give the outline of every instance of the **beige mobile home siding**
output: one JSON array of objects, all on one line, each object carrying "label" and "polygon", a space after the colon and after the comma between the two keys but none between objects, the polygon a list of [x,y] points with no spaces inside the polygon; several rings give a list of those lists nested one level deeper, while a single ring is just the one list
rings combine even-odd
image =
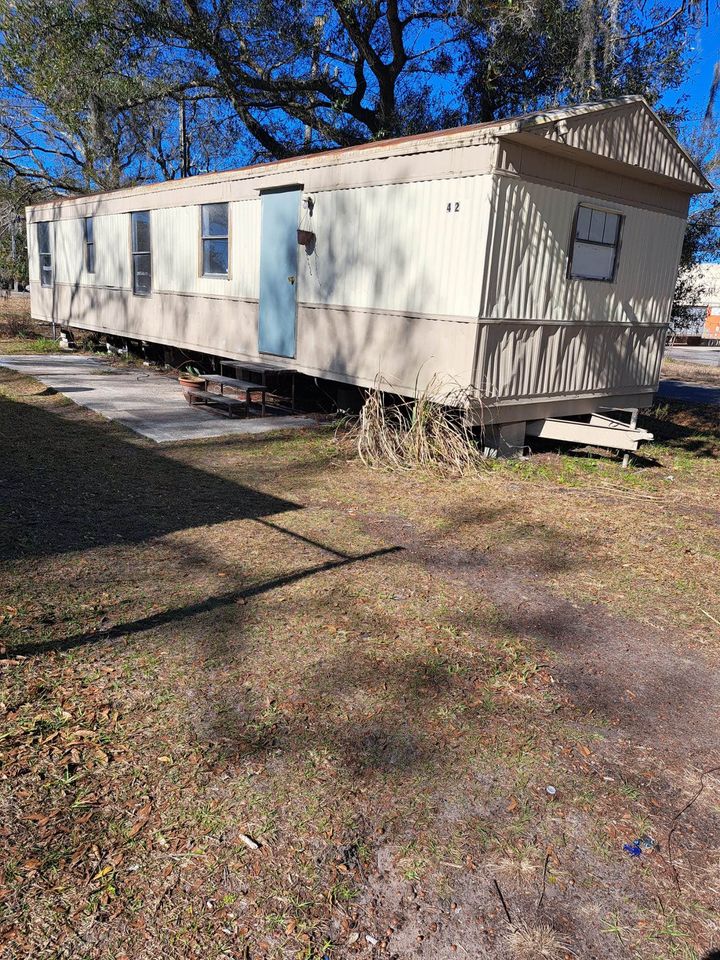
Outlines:
[{"label": "beige mobile home siding", "polygon": [[55,270],[55,283],[76,286],[88,285],[100,287],[129,288],[131,282],[129,252],[130,247],[129,221],[127,216],[95,217],[94,225],[96,252],[96,269],[94,275],[86,272],[84,258],[84,219],[56,220],[53,225],[56,255]]},{"label": "beige mobile home siding", "polygon": [[581,149],[597,156],[616,159],[621,158],[630,166],[653,172],[661,177],[702,185],[702,180],[687,156],[677,149],[673,149],[674,142],[640,101],[630,107],[624,106],[572,118],[560,124],[551,124],[538,128],[538,134],[570,148]]},{"label": "beige mobile home siding", "polygon": [[479,299],[491,177],[480,176],[314,193],[313,217],[302,216],[302,226],[317,233],[315,251],[308,256],[300,247],[298,299],[304,303],[476,319]]},{"label": "beige mobile home siding", "polygon": [[[474,383],[503,406],[536,400],[652,394],[656,386],[685,224],[684,218],[601,199],[571,190],[499,174],[494,180],[492,210],[480,311],[480,336]],[[567,272],[573,217],[580,202],[620,212],[624,217],[616,278],[611,282],[570,279]]]},{"label": "beige mobile home siding", "polygon": [[[39,286],[40,281],[38,252],[36,242],[36,227],[31,218],[31,211],[29,207],[26,211],[26,228],[28,259],[28,274],[31,287]],[[34,296],[31,300],[31,309],[33,317],[40,318],[37,314],[38,309]],[[51,235],[54,228],[54,224],[50,224]]]},{"label": "beige mobile home siding", "polygon": [[[443,378],[467,384],[471,377],[492,177],[488,175],[304,192],[313,198],[313,217],[303,203],[300,225],[315,232],[318,240],[312,252],[298,246],[298,331],[296,367],[310,374],[370,386],[379,375],[397,392],[411,393],[438,372]],[[64,217],[51,224],[61,255],[52,292],[33,282],[33,309],[36,316],[92,329],[236,358],[257,359],[257,339],[261,201],[259,196],[230,204],[230,278],[204,278],[199,275],[199,205],[151,208],[153,294],[150,298],[134,297],[131,291],[129,212],[95,216],[97,275],[84,272],[82,219]]]},{"label": "beige mobile home siding", "polygon": [[257,300],[259,287],[260,227],[260,200],[256,198],[229,204],[230,251],[229,274],[228,278],[201,277],[200,240],[200,207],[196,205],[152,210],[151,215],[151,229],[153,253],[153,289],[160,292],[190,295],[232,297]]},{"label": "beige mobile home siding", "polygon": [[257,358],[257,302],[226,298],[157,293],[149,297],[135,297],[128,289],[62,284],[50,289],[34,284],[32,288],[33,315],[40,314],[64,325],[72,325],[84,329],[240,359]]},{"label": "beige mobile home siding", "polygon": [[[196,206],[156,209],[151,212],[151,231],[153,291],[182,294],[258,298],[259,242],[259,198],[230,204],[230,273],[228,279],[201,277],[199,238],[200,207]],[[53,222],[51,226],[54,254],[54,277],[57,284],[127,290],[131,290],[130,212],[94,216],[96,252],[95,274],[86,272],[84,258],[84,218],[64,218]],[[31,280],[39,280],[37,254],[31,229]]]},{"label": "beige mobile home siding", "polygon": [[316,232],[317,242],[310,255],[301,248],[298,269],[298,360],[304,370],[320,375],[329,370],[335,378],[370,386],[380,374],[395,391],[408,393],[426,385],[436,371],[459,384],[470,383],[489,209],[490,175],[341,190],[315,192],[313,216],[302,215],[302,226]]},{"label": "beige mobile home siding", "polygon": [[[605,200],[599,200],[590,195],[499,175],[494,181],[492,206],[493,217],[487,251],[485,279],[480,307],[480,318],[590,321],[595,320],[640,323],[666,323],[672,301],[678,259],[685,230],[685,219]],[[572,280],[567,277],[568,258],[574,214],[580,202],[621,213],[624,217],[616,278],[614,282]]]}]

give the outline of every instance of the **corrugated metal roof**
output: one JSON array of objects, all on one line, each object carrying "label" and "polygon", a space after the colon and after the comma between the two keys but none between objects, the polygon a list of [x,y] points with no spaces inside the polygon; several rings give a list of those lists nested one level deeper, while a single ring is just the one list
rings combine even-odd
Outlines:
[{"label": "corrugated metal roof", "polygon": [[[713,191],[713,187],[696,164],[642,97],[629,96],[615,99],[535,111],[510,118],[380,141],[376,141],[242,167],[227,171],[197,175],[186,179],[99,192],[81,196],[134,195],[174,184],[221,182],[284,169],[300,173],[309,168],[369,159],[368,154],[380,157],[454,148],[472,144],[479,137],[483,139],[535,132],[545,139],[558,141],[565,123],[573,141],[562,140],[566,146],[594,155],[598,155],[643,169],[694,188],[693,192]],[[638,137],[646,137],[651,128],[658,133],[649,152],[633,140],[633,130],[629,129],[614,137],[612,149],[601,152],[609,140],[602,116],[614,115],[611,126],[622,125],[626,116],[631,128],[630,117],[645,117],[645,127],[636,131]],[[72,203],[74,198],[34,205],[38,208],[55,206],[60,202]],[[649,162],[655,165],[651,168],[642,165]]]}]

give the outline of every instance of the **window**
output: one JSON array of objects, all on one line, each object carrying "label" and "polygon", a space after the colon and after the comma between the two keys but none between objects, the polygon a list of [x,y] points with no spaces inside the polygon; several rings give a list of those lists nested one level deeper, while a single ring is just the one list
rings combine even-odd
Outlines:
[{"label": "window", "polygon": [[612,281],[615,275],[620,233],[623,218],[620,214],[579,205],[577,210],[573,242],[568,276],[576,278]]},{"label": "window", "polygon": [[142,296],[150,296],[152,287],[151,258],[150,211],[139,211],[131,213],[132,253],[132,273],[133,293]]},{"label": "window", "polygon": [[84,221],[85,257],[85,265],[88,273],[95,273],[95,253],[94,230],[94,223],[92,217],[86,217]]},{"label": "window", "polygon": [[228,276],[229,254],[228,203],[215,203],[202,206],[201,211],[202,272],[203,276]]},{"label": "window", "polygon": [[50,226],[49,222],[45,221],[36,223],[36,233],[39,256],[40,278],[42,287],[51,287],[53,280],[52,258],[50,242]]}]

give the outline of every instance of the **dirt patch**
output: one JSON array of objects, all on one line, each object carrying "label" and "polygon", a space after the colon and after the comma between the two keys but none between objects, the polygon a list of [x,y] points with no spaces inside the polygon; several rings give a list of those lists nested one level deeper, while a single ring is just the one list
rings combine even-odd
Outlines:
[{"label": "dirt patch", "polygon": [[[511,633],[532,639],[551,659],[550,667],[569,717],[596,728],[597,738],[589,763],[606,782],[640,783],[654,815],[657,836],[654,867],[680,890],[682,882],[696,883],[700,874],[713,884],[704,838],[720,835],[720,813],[714,801],[720,784],[720,757],[716,713],[708,706],[720,701],[720,680],[711,660],[698,651],[686,657],[672,649],[665,634],[609,612],[602,604],[571,603],[548,589],[530,565],[518,566],[516,552],[506,547],[478,553],[442,546],[434,535],[425,536],[402,519],[368,517],[366,526],[374,535],[399,545],[434,574],[484,593],[497,606],[501,623]],[[561,945],[571,943],[578,956],[590,958],[623,958],[630,955],[620,930],[610,947],[592,900],[580,894],[581,879],[566,862],[568,856],[592,870],[603,889],[613,889],[618,911],[630,896],[632,882],[620,859],[612,866],[587,846],[588,822],[581,814],[563,821],[562,844],[552,835],[534,837],[535,856],[524,870],[511,861],[509,884],[500,863],[474,871],[471,879],[461,867],[442,905],[421,902],[418,892],[395,879],[388,884],[382,874],[376,881],[375,908],[384,905],[389,924],[388,949],[399,957],[450,958],[461,952],[474,958],[518,956],[511,934],[518,917],[536,927],[546,920],[558,936],[556,957],[566,955]],[[553,883],[550,890],[542,883],[538,851],[553,850]],[[495,882],[499,877],[516,916],[510,925]],[[688,792],[693,803],[677,820]],[[702,772],[713,770],[706,791]],[[565,882],[555,882],[554,869],[565,875]]]},{"label": "dirt patch", "polygon": [[[685,656],[673,648],[665,631],[649,629],[635,621],[612,614],[603,604],[573,603],[544,586],[543,577],[528,564],[517,565],[517,549],[504,546],[478,553],[440,545],[435,535],[424,536],[406,521],[386,517],[368,519],[367,528],[375,536],[398,545],[434,573],[482,592],[497,606],[500,622],[509,632],[532,639],[541,649],[553,652],[554,677],[562,681],[576,708],[612,731],[615,744],[625,750],[656,753],[659,760],[689,761],[701,768],[720,764],[716,717],[707,705],[720,702],[720,680],[713,659],[696,650]],[[709,619],[708,632],[714,627]]]},{"label": "dirt patch", "polygon": [[[717,461],[694,445],[691,432],[653,444],[651,466],[623,471],[609,459],[547,453],[528,462],[493,465],[481,479],[364,471],[327,433],[185,443],[161,449],[17,375],[0,371],[5,454],[0,464],[0,528],[2,725],[0,943],[11,960],[80,956],[95,960],[208,957],[268,960],[434,957],[563,957],[692,960],[718,941],[717,777],[707,777],[702,791],[673,827],[673,818],[698,792],[703,742],[710,753],[715,690],[711,612],[716,535],[708,518],[717,490]],[[646,834],[659,845],[633,859],[622,845]]]}]

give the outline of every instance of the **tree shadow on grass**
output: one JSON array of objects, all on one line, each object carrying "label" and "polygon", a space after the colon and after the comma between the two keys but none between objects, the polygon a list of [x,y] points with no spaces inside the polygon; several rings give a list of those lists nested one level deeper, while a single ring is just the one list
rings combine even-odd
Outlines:
[{"label": "tree shadow on grass", "polygon": [[643,414],[641,425],[652,431],[654,437],[654,441],[673,451],[682,451],[696,456],[717,459],[720,454],[720,406],[696,406],[660,397],[655,407]]},{"label": "tree shadow on grass", "polygon": [[336,559],[283,575],[243,588],[208,597],[202,600],[118,624],[107,630],[101,631],[95,630],[78,633],[62,639],[39,643],[13,645],[12,654],[30,656],[50,652],[68,651],[100,641],[111,640],[118,637],[127,637],[162,627],[171,626],[201,614],[213,612],[321,573],[398,551],[401,547],[389,547],[353,556],[345,556],[329,549]]},{"label": "tree shadow on grass", "polygon": [[129,440],[122,430],[111,425],[66,418],[31,405],[0,398],[0,420],[4,436],[3,455],[0,459],[0,497],[3,507],[0,519],[0,559],[12,561],[28,557],[44,557],[111,545],[136,544],[176,531],[244,519],[256,519],[300,509],[300,505],[191,466]]}]

